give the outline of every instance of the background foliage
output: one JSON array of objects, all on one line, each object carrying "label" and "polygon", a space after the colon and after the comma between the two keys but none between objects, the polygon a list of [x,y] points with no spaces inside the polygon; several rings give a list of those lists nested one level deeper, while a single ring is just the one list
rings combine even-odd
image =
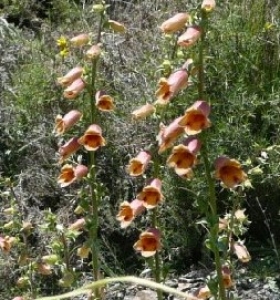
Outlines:
[{"label": "background foliage", "polygon": [[[53,238],[45,234],[40,226],[49,212],[55,214],[57,222],[67,225],[75,219],[72,212],[77,194],[77,187],[61,190],[56,182],[59,167],[56,162],[58,145],[52,133],[55,115],[73,106],[62,99],[60,88],[56,84],[56,78],[72,67],[75,62],[69,57],[62,61],[56,48],[56,40],[62,35],[71,37],[78,33],[95,31],[97,24],[91,11],[92,1],[14,1],[4,0],[1,5],[0,32],[0,149],[1,197],[0,224],[5,225],[7,218],[1,211],[16,201],[7,186],[7,177],[13,182],[13,190],[22,210],[23,220],[31,220],[35,229],[30,237],[30,244],[37,255],[42,255]],[[253,187],[247,193],[243,200],[252,223],[245,238],[250,242],[247,246],[255,259],[275,255],[278,260],[279,230],[279,150],[280,40],[279,35],[280,3],[272,0],[223,0],[218,2],[209,27],[206,86],[213,112],[210,155],[212,159],[222,153],[240,160],[251,172],[250,177]],[[172,55],[170,47],[172,40],[163,37],[158,27],[160,23],[178,11],[186,11],[200,4],[195,1],[113,1],[107,1],[111,18],[125,23],[129,30],[125,35],[119,36],[106,32],[103,37],[106,42],[98,84],[116,99],[117,111],[108,117],[103,125],[108,145],[99,160],[101,168],[98,176],[103,183],[104,195],[100,213],[102,217],[99,234],[102,242],[102,267],[106,275],[119,274],[139,274],[143,268],[141,259],[133,252],[132,245],[139,233],[138,225],[124,231],[119,229],[115,216],[120,202],[132,199],[137,193],[142,179],[131,179],[124,170],[128,160],[154,138],[156,119],[136,124],[131,121],[130,112],[147,101],[153,101],[157,82],[167,71],[165,61]],[[198,176],[192,181],[186,183],[167,170],[164,192],[166,198],[165,207],[166,214],[163,218],[165,242],[164,248],[166,267],[177,273],[181,273],[194,263],[208,264],[208,260],[203,244],[203,229],[195,223],[202,217],[195,204],[206,189],[204,179]],[[19,275],[18,266],[16,259],[0,254],[0,286],[8,285],[11,290],[16,289],[15,282]],[[195,101],[195,90],[189,86],[187,96],[179,96],[166,117],[167,122],[177,110]],[[227,192],[217,187],[221,214],[229,207],[232,200]],[[59,288],[56,283],[55,274],[50,286],[47,281],[41,281],[42,293],[54,293]],[[185,60],[174,50],[176,60],[171,61],[171,69],[177,69]],[[184,53],[196,60],[196,47]],[[144,217],[141,221],[143,226],[148,221]],[[4,226],[0,234],[6,234]],[[82,266],[83,262],[76,262],[77,266]],[[89,280],[86,274],[82,280]],[[197,174],[201,171],[198,165]]]}]

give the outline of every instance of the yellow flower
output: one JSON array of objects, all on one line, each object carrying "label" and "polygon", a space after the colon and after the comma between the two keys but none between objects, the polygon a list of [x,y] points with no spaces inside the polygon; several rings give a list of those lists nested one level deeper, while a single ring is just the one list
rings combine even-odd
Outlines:
[{"label": "yellow flower", "polygon": [[66,38],[63,36],[61,36],[57,41],[57,46],[62,50],[66,48],[67,48],[68,43]]},{"label": "yellow flower", "polygon": [[142,201],[143,201],[143,206],[147,208],[147,209],[151,209],[157,206],[163,199],[164,198],[162,193],[161,192],[161,186],[162,184],[160,179],[156,178],[154,179],[152,179],[149,184],[144,187],[142,191],[138,194],[136,198]]},{"label": "yellow flower", "polygon": [[168,34],[173,33],[182,29],[183,29],[186,23],[189,19],[189,14],[187,13],[177,13],[177,14],[170,18],[161,24],[160,29],[166,34]]},{"label": "yellow flower", "polygon": [[242,170],[242,166],[241,165],[238,161],[234,159],[230,159],[224,156],[220,156],[222,157],[217,158],[214,164],[216,170],[215,174],[216,178],[222,181],[225,186],[229,188],[233,188],[237,186],[246,181],[247,177],[246,173]]},{"label": "yellow flower", "polygon": [[71,111],[64,115],[64,117],[60,116],[62,115],[57,115],[55,119],[55,129],[56,135],[61,135],[63,134],[68,130],[76,123],[81,119],[82,115],[83,114],[76,110],[71,110]]},{"label": "yellow flower", "polygon": [[136,251],[140,252],[143,257],[149,257],[154,256],[156,252],[160,250],[161,246],[160,239],[160,231],[155,228],[151,228],[140,234],[139,239],[133,246]]},{"label": "yellow flower", "polygon": [[69,55],[69,49],[67,48],[65,48],[59,52],[59,54],[61,57],[65,57]]},{"label": "yellow flower", "polygon": [[185,114],[182,118],[179,123],[180,126],[184,126],[186,134],[190,135],[194,135],[199,133],[204,129],[210,127],[211,123],[209,119],[208,120],[208,116],[210,112],[210,107],[208,103],[204,101],[196,101],[191,107],[186,110]]},{"label": "yellow flower", "polygon": [[155,102],[155,104],[163,105],[167,105],[174,96],[181,90],[187,87],[188,85],[188,74],[186,70],[185,69],[181,69],[171,74],[168,78],[169,79],[162,78],[160,79],[158,84],[159,86],[155,94],[157,99]]},{"label": "yellow flower", "polygon": [[126,168],[127,171],[130,176],[138,176],[142,175],[145,171],[151,159],[151,155],[147,152],[146,151],[142,151],[134,158],[130,159],[129,164]]},{"label": "yellow flower", "polygon": [[88,246],[84,245],[83,246],[77,249],[77,254],[80,258],[84,259],[88,258],[89,254],[91,251],[91,250]]},{"label": "yellow flower", "polygon": [[78,142],[82,145],[83,145],[86,150],[89,151],[95,151],[100,147],[105,146],[106,143],[105,140],[102,135],[102,130],[100,126],[95,124],[91,124],[85,132],[83,136],[78,139]]}]

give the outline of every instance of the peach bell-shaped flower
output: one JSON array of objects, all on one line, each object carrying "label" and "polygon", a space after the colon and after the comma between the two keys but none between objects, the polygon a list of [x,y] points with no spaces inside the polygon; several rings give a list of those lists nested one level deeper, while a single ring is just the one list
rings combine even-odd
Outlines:
[{"label": "peach bell-shaped flower", "polygon": [[4,253],[8,254],[10,251],[14,242],[15,242],[15,238],[14,237],[6,236],[3,238],[4,237],[0,237],[0,248]]},{"label": "peach bell-shaped flower", "polygon": [[56,135],[62,135],[81,119],[82,115],[82,113],[77,110],[71,110],[71,111],[64,115],[64,117],[60,116],[62,115],[57,115],[55,119],[55,127]]},{"label": "peach bell-shaped flower", "polygon": [[190,135],[194,135],[199,133],[204,129],[210,127],[211,123],[209,119],[208,118],[210,111],[210,107],[208,103],[204,101],[196,101],[191,107],[186,110],[185,114],[182,118],[179,123],[179,125],[184,126],[186,134]]},{"label": "peach bell-shaped flower", "polygon": [[213,11],[216,6],[216,4],[215,0],[203,0],[201,7],[201,9],[205,11],[205,12],[209,12]]},{"label": "peach bell-shaped flower", "polygon": [[37,272],[41,274],[42,275],[47,276],[52,274],[52,270],[51,265],[43,263],[37,263],[36,269],[37,267]]},{"label": "peach bell-shaped flower", "polygon": [[149,228],[144,232],[140,234],[139,239],[134,245],[133,247],[136,251],[140,252],[143,257],[150,257],[154,255],[161,248],[160,237],[160,232],[158,229],[154,228]]},{"label": "peach bell-shaped flower", "polygon": [[97,58],[101,55],[101,44],[96,44],[98,45],[93,45],[86,51],[85,55],[86,59],[91,60],[93,60]]},{"label": "peach bell-shaped flower", "polygon": [[86,220],[83,218],[79,218],[81,219],[78,219],[68,227],[69,230],[80,231],[78,230],[83,230],[86,224]]},{"label": "peach bell-shaped flower", "polygon": [[155,107],[151,104],[148,103],[135,110],[131,113],[133,118],[133,119],[138,120],[145,118],[150,115],[154,113],[156,111]]},{"label": "peach bell-shaped flower", "polygon": [[208,285],[204,286],[200,288],[199,288],[194,292],[194,296],[198,298],[198,299],[205,300],[209,299],[211,296],[212,295],[210,290],[208,286],[206,286]]},{"label": "peach bell-shaped flower", "polygon": [[231,277],[231,273],[229,267],[227,266],[222,266],[222,275],[224,286],[226,289],[231,287],[233,286],[233,282]]},{"label": "peach bell-shaped flower", "polygon": [[81,146],[78,142],[78,138],[77,137],[73,137],[67,142],[59,148],[58,152],[60,155],[59,163],[61,163],[63,162],[69,157],[81,148]]},{"label": "peach bell-shaped flower", "polygon": [[63,95],[66,99],[73,99],[77,97],[84,89],[85,87],[85,83],[82,78],[79,78],[74,81],[64,90]]},{"label": "peach bell-shaped flower", "polygon": [[157,99],[155,102],[155,104],[163,105],[167,105],[174,96],[180,91],[188,86],[188,74],[186,70],[185,69],[181,69],[181,70],[176,71],[169,76],[168,79],[162,78],[159,81],[158,85],[159,85],[158,89],[155,94]]},{"label": "peach bell-shaped flower", "polygon": [[72,46],[77,47],[81,47],[87,44],[88,43],[90,38],[89,39],[89,34],[83,33],[81,34],[80,34],[70,39],[70,44],[71,42]]},{"label": "peach bell-shaped flower", "polygon": [[124,201],[120,204],[119,211],[116,217],[117,220],[120,221],[120,226],[121,228],[125,228],[129,226],[136,216],[141,214],[145,209],[145,208],[143,205],[143,201],[136,199],[134,199],[131,203]]},{"label": "peach bell-shaped flower", "polygon": [[191,168],[197,163],[197,160],[196,155],[199,150],[201,146],[200,142],[197,138],[193,137],[189,137],[181,144],[172,148],[172,154],[168,157],[167,161],[167,165],[171,168],[174,168],[175,172],[180,176],[183,176],[188,178],[192,176],[192,172]]},{"label": "peach bell-shaped flower", "polygon": [[88,172],[88,168],[86,166],[82,165],[78,165],[74,167],[72,165],[68,164],[67,164],[62,167],[61,172],[57,180],[61,187],[65,187],[68,186],[73,183],[73,182],[86,176]]},{"label": "peach bell-shaped flower", "polygon": [[187,29],[178,39],[177,44],[182,47],[189,47],[193,45],[199,39],[201,35],[201,28],[198,26],[194,25],[187,28]]},{"label": "peach bell-shaped flower", "polygon": [[151,159],[151,154],[146,151],[142,151],[134,158],[130,159],[129,164],[126,169],[127,169],[127,173],[131,176],[138,176],[142,175],[145,171]]},{"label": "peach bell-shaped flower", "polygon": [[251,257],[248,251],[246,246],[240,241],[233,241],[231,244],[231,248],[232,250],[236,255],[241,262],[246,263],[250,261],[251,259]]},{"label": "peach bell-shaped flower", "polygon": [[114,32],[123,33],[126,31],[126,27],[121,23],[113,20],[108,20],[108,23],[111,28]]},{"label": "peach bell-shaped flower", "polygon": [[113,101],[114,102],[113,98],[107,94],[103,91],[98,91],[95,96],[96,103],[95,101],[96,107],[101,111],[106,112],[113,111],[115,108]]},{"label": "peach bell-shaped flower", "polygon": [[83,136],[78,139],[78,142],[82,145],[84,146],[87,151],[95,151],[100,147],[105,146],[106,143],[105,140],[102,135],[102,131],[100,126],[95,124],[91,124],[85,132]]},{"label": "peach bell-shaped flower", "polygon": [[229,157],[222,156],[218,158],[217,158],[214,164],[216,170],[215,175],[217,179],[221,180],[224,185],[229,188],[233,188],[239,185],[245,181],[246,181],[247,177],[246,173],[242,170],[242,166],[241,165],[237,160],[228,158]]},{"label": "peach bell-shaped flower", "polygon": [[167,126],[166,126],[162,124],[160,126],[160,131],[158,135],[157,134],[157,139],[159,146],[159,148],[158,153],[161,154],[162,153],[173,145],[173,144],[179,137],[184,131],[184,127],[180,126],[179,124],[182,118],[183,117],[177,117],[172,123]]},{"label": "peach bell-shaped flower", "polygon": [[187,13],[177,13],[177,14],[167,20],[161,24],[160,29],[166,34],[170,34],[180,30],[184,28],[186,23],[189,19],[189,14]]},{"label": "peach bell-shaped flower", "polygon": [[59,77],[57,80],[57,81],[61,86],[65,87],[70,85],[74,81],[82,76],[84,69],[82,67],[78,66],[70,70],[67,74],[62,77]]},{"label": "peach bell-shaped flower", "polygon": [[137,199],[143,201],[143,206],[147,208],[147,209],[151,209],[157,206],[164,198],[162,192],[161,194],[161,189],[162,183],[160,179],[156,178],[154,179],[152,179],[149,184],[145,186],[141,192],[137,195]]}]

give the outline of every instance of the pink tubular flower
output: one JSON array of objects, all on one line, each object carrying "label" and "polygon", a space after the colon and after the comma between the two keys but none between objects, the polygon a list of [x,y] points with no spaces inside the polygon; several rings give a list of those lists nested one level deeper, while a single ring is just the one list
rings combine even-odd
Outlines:
[{"label": "pink tubular flower", "polygon": [[8,254],[10,251],[15,240],[15,238],[14,237],[6,236],[3,238],[4,237],[0,237],[0,249],[6,254]]},{"label": "pink tubular flower", "polygon": [[144,232],[140,234],[139,239],[133,246],[136,251],[140,252],[143,257],[149,257],[154,256],[156,252],[160,250],[161,246],[160,239],[160,232],[158,229],[154,228],[149,228]]},{"label": "pink tubular flower", "polygon": [[205,12],[209,12],[213,11],[216,6],[216,4],[215,0],[205,0],[202,2],[201,9],[204,10]]},{"label": "pink tubular flower", "polygon": [[177,14],[170,18],[161,24],[160,29],[166,34],[168,34],[173,33],[182,29],[183,29],[186,23],[189,19],[189,14],[187,13],[177,13]]},{"label": "pink tubular flower", "polygon": [[105,146],[106,144],[105,140],[102,135],[102,131],[100,126],[95,124],[91,124],[85,132],[83,136],[78,139],[78,143],[79,143],[84,146],[87,151],[95,151],[100,147]]},{"label": "pink tubular flower", "polygon": [[179,124],[182,118],[183,117],[177,117],[172,123],[167,126],[165,126],[161,124],[160,129],[160,131],[157,137],[159,148],[158,153],[160,154],[162,153],[173,145],[173,144],[179,137],[184,131],[184,127],[183,127]]},{"label": "pink tubular flower", "polygon": [[231,245],[231,249],[236,255],[241,262],[246,263],[250,261],[251,259],[251,257],[248,251],[246,246],[240,241],[233,241]]},{"label": "pink tubular flower", "polygon": [[99,57],[101,53],[101,49],[100,45],[102,44],[98,44],[96,45],[92,45],[86,52],[85,57],[89,60],[93,60]]},{"label": "pink tubular flower", "polygon": [[133,118],[133,119],[138,120],[145,118],[150,115],[154,113],[156,109],[155,108],[152,104],[148,104],[148,103],[135,110],[131,113]]},{"label": "pink tubular flower", "polygon": [[137,200],[139,199],[135,199],[130,203],[126,201],[125,201],[120,204],[119,211],[116,217],[117,220],[121,222],[120,223],[121,228],[125,228],[128,226],[129,226],[136,216],[141,214],[144,210],[143,201]]},{"label": "pink tubular flower", "polygon": [[98,91],[95,96],[96,103],[95,103],[97,108],[101,111],[107,112],[112,111],[113,111],[115,107],[113,101],[114,101],[112,97],[107,94],[103,91]]},{"label": "pink tubular flower", "polygon": [[83,230],[85,225],[86,225],[86,220],[83,218],[79,218],[81,219],[78,219],[68,227],[69,230],[80,231],[78,230]]},{"label": "pink tubular flower", "polygon": [[69,157],[73,154],[80,149],[81,145],[78,142],[78,138],[76,137],[74,137],[72,138],[62,146],[60,147],[58,151],[60,155],[60,158],[59,163],[61,163],[63,162]]},{"label": "pink tubular flower", "polygon": [[77,97],[84,89],[85,87],[85,83],[82,78],[79,78],[74,81],[64,90],[63,95],[66,99],[73,99]]},{"label": "pink tubular flower", "polygon": [[15,297],[11,300],[24,300],[24,298],[19,296]]},{"label": "pink tubular flower", "polygon": [[145,171],[151,159],[151,155],[147,152],[146,151],[142,151],[134,158],[130,159],[129,164],[127,167],[127,171],[130,176],[138,176],[142,175]]},{"label": "pink tubular flower", "polygon": [[75,167],[69,164],[67,164],[62,167],[61,172],[57,180],[61,187],[65,187],[73,183],[73,182],[86,176],[88,172],[88,168],[86,166],[82,165],[78,165]]},{"label": "pink tubular flower", "polygon": [[195,26],[195,25],[187,28],[187,29],[178,39],[177,44],[182,47],[189,47],[193,45],[199,39],[201,35],[201,29],[199,26]]},{"label": "pink tubular flower", "polygon": [[184,176],[184,177],[188,178],[192,177],[193,171],[192,173],[192,168],[197,162],[197,160],[196,155],[199,150],[201,146],[201,144],[198,139],[193,137],[188,137],[184,142],[184,143],[174,147],[173,146],[172,153],[168,158],[167,160],[167,164],[170,168],[174,168],[175,172],[180,176]]},{"label": "pink tubular flower", "polygon": [[78,110],[71,110],[71,111],[64,115],[64,117],[60,116],[62,115],[57,115],[55,119],[55,127],[56,135],[61,135],[63,134],[68,130],[76,123],[81,119],[82,115]]},{"label": "pink tubular flower", "polygon": [[57,80],[58,83],[64,87],[69,86],[74,81],[82,76],[83,72],[84,71],[82,67],[78,66],[70,70],[67,74],[62,77],[59,77]]},{"label": "pink tubular flower", "polygon": [[161,189],[162,183],[160,179],[156,178],[154,179],[152,179],[149,184],[145,186],[141,192],[137,195],[137,199],[143,201],[143,206],[147,208],[147,209],[151,209],[157,206],[163,199],[164,198],[162,192],[161,194]]},{"label": "pink tubular flower", "polygon": [[81,47],[85,45],[89,42],[89,34],[83,33],[81,34],[80,34],[70,39],[70,43],[75,47]]},{"label": "pink tubular flower", "polygon": [[184,126],[186,134],[190,135],[194,135],[199,133],[204,129],[210,127],[211,123],[209,119],[208,118],[210,111],[210,107],[208,103],[204,101],[196,101],[191,107],[186,110],[185,114],[182,118],[179,123],[179,125]]},{"label": "pink tubular flower", "polygon": [[156,91],[156,95],[157,99],[155,102],[155,104],[163,105],[167,105],[174,96],[180,91],[188,86],[188,74],[186,70],[185,69],[181,69],[171,74],[168,79],[162,78],[160,79],[158,84],[159,86],[158,90]]},{"label": "pink tubular flower", "polygon": [[242,170],[242,166],[241,165],[237,160],[228,158],[229,157],[222,156],[218,158],[217,158],[214,164],[216,169],[215,176],[217,179],[221,180],[226,187],[230,188],[234,188],[239,185],[245,181],[246,181],[247,177],[246,173]]}]

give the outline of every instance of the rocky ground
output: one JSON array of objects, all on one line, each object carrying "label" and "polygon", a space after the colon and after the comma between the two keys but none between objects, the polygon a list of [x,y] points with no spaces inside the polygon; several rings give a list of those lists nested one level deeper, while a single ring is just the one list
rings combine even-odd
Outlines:
[{"label": "rocky ground", "polygon": [[[280,300],[280,277],[267,277],[264,279],[259,279],[246,275],[246,270],[241,269],[237,272],[234,286],[227,293],[228,300]],[[109,288],[106,300],[157,300],[156,292],[148,289],[134,286],[123,287],[119,284],[115,284]],[[191,293],[205,285],[205,279],[208,275],[206,271],[202,270],[196,270],[174,279],[166,281],[168,285],[181,291]],[[180,299],[171,295],[166,295],[164,300],[178,300]]]}]

